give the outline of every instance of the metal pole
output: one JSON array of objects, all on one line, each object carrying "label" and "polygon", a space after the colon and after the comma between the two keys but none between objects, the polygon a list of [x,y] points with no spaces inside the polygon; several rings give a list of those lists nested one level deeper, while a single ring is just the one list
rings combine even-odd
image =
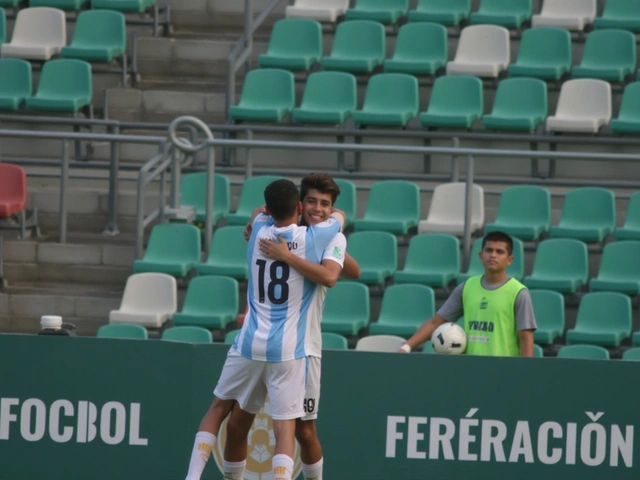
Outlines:
[{"label": "metal pole", "polygon": [[473,169],[474,165],[473,157],[471,155],[467,155],[467,169],[465,195],[465,211],[463,237],[463,258],[464,270],[467,271],[469,267],[471,243],[471,224],[472,202],[473,189],[474,173]]},{"label": "metal pole", "polygon": [[[247,145],[245,152],[245,179],[252,177],[252,167],[253,167],[252,163],[251,148]],[[253,133],[251,130],[247,130],[246,135],[246,141],[253,141]]]},{"label": "metal pole", "polygon": [[60,184],[59,233],[59,243],[66,243],[67,231],[67,218],[66,220],[67,210],[66,204],[67,198],[67,185],[69,170],[69,140],[63,140],[62,143],[61,171]]},{"label": "metal pole", "polygon": [[170,204],[171,208],[176,209],[180,207],[180,185],[181,171],[180,160],[181,152],[177,149],[173,149],[172,163],[171,170],[171,189]]},{"label": "metal pole", "polygon": [[215,171],[215,153],[213,145],[207,148],[207,180],[206,203],[206,208],[205,212],[206,216],[205,223],[205,244],[203,248],[205,255],[208,255],[210,245],[212,240],[213,222],[213,213],[215,209],[214,197]]},{"label": "metal pole", "polygon": [[[245,47],[249,54],[253,53],[252,52],[253,42],[253,21],[254,17],[253,12],[253,0],[245,0],[245,6],[244,29],[244,35],[246,43]],[[245,65],[248,70],[249,67],[249,58],[248,56]]]},{"label": "metal pole", "polygon": [[[118,234],[119,230],[117,224],[118,195],[119,153],[119,144],[116,142],[110,142],[110,167],[108,209],[108,217],[107,224],[104,231],[105,234],[114,235]],[[113,134],[118,135],[119,133],[119,127],[116,125],[111,128]]]},{"label": "metal pole", "polygon": [[136,260],[142,258],[144,228],[144,186],[146,182],[146,172],[141,171],[138,178],[137,189],[137,197],[136,201],[137,205],[136,230],[135,255]]},{"label": "metal pole", "polygon": [[[454,154],[451,158],[451,182],[459,182],[459,167],[458,156]],[[452,142],[452,147],[456,149],[459,148],[460,141],[458,137],[453,137]]]}]

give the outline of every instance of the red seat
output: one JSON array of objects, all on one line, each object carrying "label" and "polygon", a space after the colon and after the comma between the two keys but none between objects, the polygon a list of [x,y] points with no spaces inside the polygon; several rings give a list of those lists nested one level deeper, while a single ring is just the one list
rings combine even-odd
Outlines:
[{"label": "red seat", "polygon": [[14,214],[25,210],[27,193],[26,182],[26,173],[24,169],[18,166],[4,163],[0,163],[0,217],[8,217]]}]

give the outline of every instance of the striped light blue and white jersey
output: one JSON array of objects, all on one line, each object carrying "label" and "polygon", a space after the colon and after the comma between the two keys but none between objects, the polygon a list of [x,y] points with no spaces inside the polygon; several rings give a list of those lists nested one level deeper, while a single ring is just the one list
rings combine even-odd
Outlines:
[{"label": "striped light blue and white jersey", "polygon": [[248,311],[241,330],[232,347],[245,358],[261,361],[282,362],[304,357],[321,355],[321,340],[319,323],[324,303],[326,288],[306,279],[297,271],[285,263],[267,258],[259,251],[259,239],[266,238],[277,240],[278,235],[283,237],[294,254],[311,262],[319,264],[326,258],[343,265],[347,239],[340,232],[340,223],[332,217],[316,226],[304,227],[292,224],[286,227],[276,227],[271,218],[265,215],[258,215],[254,223],[247,251],[247,259],[249,263],[249,274],[247,290]]}]

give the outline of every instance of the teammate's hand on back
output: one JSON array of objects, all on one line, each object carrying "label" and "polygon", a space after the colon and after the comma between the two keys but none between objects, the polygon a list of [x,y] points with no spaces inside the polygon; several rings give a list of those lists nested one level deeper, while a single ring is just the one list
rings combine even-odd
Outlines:
[{"label": "teammate's hand on back", "polygon": [[262,254],[264,254],[268,258],[279,261],[284,261],[289,253],[289,249],[286,240],[282,236],[278,236],[279,243],[273,240],[267,239],[260,239],[259,248]]},{"label": "teammate's hand on back", "polygon": [[252,231],[252,225],[251,223],[247,223],[245,226],[243,234],[246,241],[249,241]]}]

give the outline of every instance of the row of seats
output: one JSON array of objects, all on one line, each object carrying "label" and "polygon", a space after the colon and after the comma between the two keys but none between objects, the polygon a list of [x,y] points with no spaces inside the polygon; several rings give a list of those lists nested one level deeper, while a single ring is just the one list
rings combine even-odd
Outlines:
[{"label": "row of seats", "polygon": [[[29,7],[48,7],[55,8],[66,11],[74,11],[86,8],[98,9],[113,10],[125,13],[142,13],[157,3],[157,0],[28,0]],[[0,0],[0,7],[11,8],[19,8],[24,2],[24,0]]]}]

